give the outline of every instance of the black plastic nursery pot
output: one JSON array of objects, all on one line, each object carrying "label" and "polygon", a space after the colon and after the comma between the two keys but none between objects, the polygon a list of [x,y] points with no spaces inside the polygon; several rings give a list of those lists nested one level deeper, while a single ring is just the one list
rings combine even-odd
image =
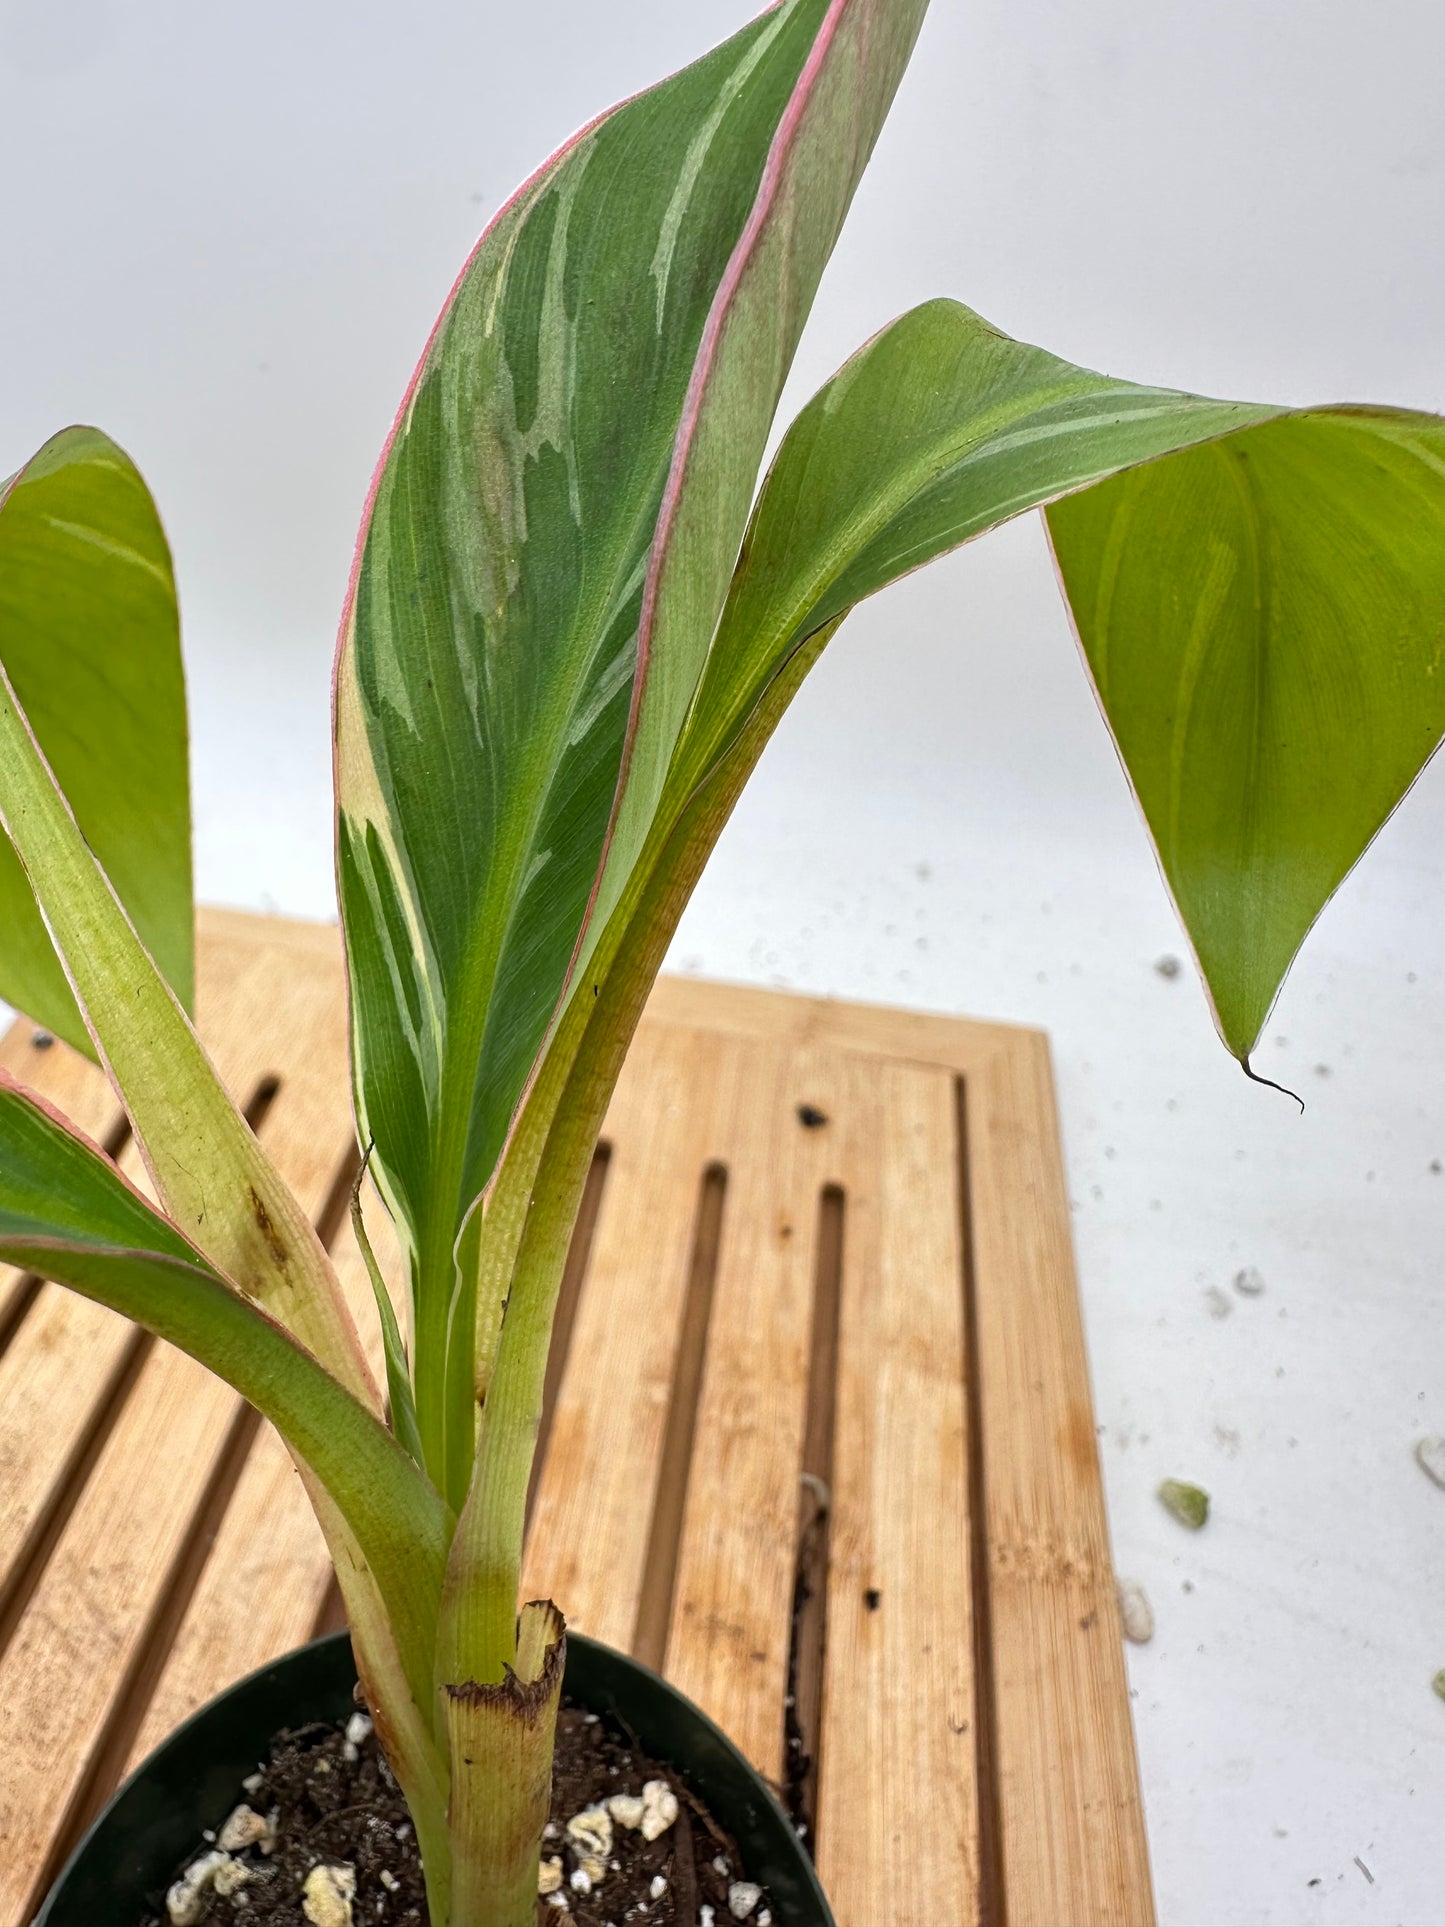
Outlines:
[{"label": "black plastic nursery pot", "polygon": [[[167,1886],[180,1862],[199,1847],[203,1829],[216,1827],[236,1801],[240,1780],[266,1757],[274,1734],[313,1721],[343,1721],[353,1710],[355,1672],[348,1635],[341,1633],[313,1642],[239,1682],[179,1727],[123,1785],[83,1839],[36,1918],[33,1927],[133,1927],[150,1899]],[[767,1889],[776,1927],[835,1927],[811,1861],[766,1783],[725,1735],[694,1705],[644,1665],[582,1636],[569,1634],[564,1691],[585,1710],[618,1719],[646,1752],[672,1769],[737,1843],[749,1877]]]}]

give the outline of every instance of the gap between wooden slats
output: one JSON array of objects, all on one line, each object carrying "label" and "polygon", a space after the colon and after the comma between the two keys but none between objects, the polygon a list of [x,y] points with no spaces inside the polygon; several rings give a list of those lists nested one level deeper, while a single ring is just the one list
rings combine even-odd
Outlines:
[{"label": "gap between wooden slats", "polygon": [[810,1851],[815,1845],[822,1735],[835,1444],[843,1260],[846,1240],[847,1198],[841,1185],[828,1183],[819,1196],[803,1447],[800,1471],[793,1618],[783,1726],[785,1803]]}]

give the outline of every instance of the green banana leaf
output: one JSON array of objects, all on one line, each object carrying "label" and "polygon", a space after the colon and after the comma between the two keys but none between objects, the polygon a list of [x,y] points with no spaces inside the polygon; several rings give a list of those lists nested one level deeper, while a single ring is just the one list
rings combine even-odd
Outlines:
[{"label": "green banana leaf", "polygon": [[1049,509],[1051,539],[1094,683],[1203,973],[1223,1041],[1246,1065],[1282,981],[1313,922],[1427,762],[1445,730],[1445,421],[1430,416],[1366,408],[1305,411],[1137,471]]},{"label": "green banana leaf", "polygon": [[660,813],[669,822],[725,755],[780,667],[803,642],[890,581],[1025,510],[1042,505],[1088,665],[1200,965],[1226,1045],[1245,1062],[1306,931],[1435,749],[1445,728],[1445,421],[1402,411],[1342,407],[1293,411],[1216,401],[1103,378],[1004,336],[957,303],[936,301],[908,313],[868,344],[811,402],[784,439],[760,496]]},{"label": "green banana leaf", "polygon": [[[129,916],[182,1005],[190,1009],[195,994],[187,723],[176,598],[168,546],[146,485],[126,455],[98,430],[77,426],[54,436],[0,492],[0,659],[57,779]],[[95,1050],[22,869],[10,845],[0,838],[0,996],[88,1055]]]}]

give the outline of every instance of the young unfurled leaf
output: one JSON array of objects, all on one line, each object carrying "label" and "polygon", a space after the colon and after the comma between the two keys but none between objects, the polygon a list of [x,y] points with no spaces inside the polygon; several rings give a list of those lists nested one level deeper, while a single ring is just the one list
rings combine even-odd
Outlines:
[{"label": "young unfurled leaf", "polygon": [[[167,541],[144,481],[126,455],[98,430],[76,426],[53,437],[0,492],[0,659],[76,819],[158,967],[185,1009],[194,1001],[194,952],[187,728],[176,596]],[[0,996],[83,1052],[95,1050],[22,868],[11,846],[0,837]]]}]

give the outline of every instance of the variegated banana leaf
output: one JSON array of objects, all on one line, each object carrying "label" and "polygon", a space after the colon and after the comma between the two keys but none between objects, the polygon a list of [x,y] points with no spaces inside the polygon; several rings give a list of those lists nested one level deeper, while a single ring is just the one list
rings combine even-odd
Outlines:
[{"label": "variegated banana leaf", "polygon": [[[785,0],[711,55],[584,129],[516,195],[481,239],[427,348],[376,476],[339,652],[336,704],[339,880],[351,975],[356,1106],[379,1186],[412,1245],[418,1423],[429,1463],[443,1474],[459,1500],[471,1459],[471,1309],[454,1306],[454,1246],[467,1211],[487,1182],[581,944],[611,823],[620,866],[646,825],[633,813],[614,820],[624,760],[647,792],[659,789],[732,569],[776,399],[816,284],[916,33],[925,0]],[[444,1414],[448,1338],[462,1407],[449,1428]]]}]

